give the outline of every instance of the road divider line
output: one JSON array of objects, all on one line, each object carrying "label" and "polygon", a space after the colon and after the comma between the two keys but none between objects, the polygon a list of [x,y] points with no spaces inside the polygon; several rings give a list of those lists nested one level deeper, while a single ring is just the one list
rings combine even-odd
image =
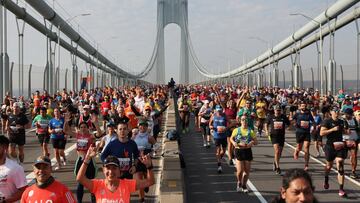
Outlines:
[{"label": "road divider line", "polygon": [[[261,194],[257,189],[254,184],[249,180],[251,179],[248,179],[247,184],[247,185],[251,190],[251,192],[252,190],[255,196],[256,194],[256,196],[259,200],[262,203],[266,203],[268,202]],[[224,157],[225,160],[228,160],[228,151],[226,149],[225,155],[226,153],[227,157]],[[235,168],[236,171],[236,167],[235,165],[237,164],[233,163],[235,164],[231,166],[234,168]]]},{"label": "road divider line", "polygon": [[[316,158],[311,155],[310,154],[310,159],[325,167],[326,165],[325,163]],[[353,179],[346,175],[344,177],[351,182],[358,186],[360,186],[360,182],[357,181]],[[285,142],[286,145],[291,148],[295,150],[296,148],[287,142]],[[332,167],[331,169],[332,171],[337,173],[338,171]],[[304,152],[302,151],[299,152],[304,155]]]}]

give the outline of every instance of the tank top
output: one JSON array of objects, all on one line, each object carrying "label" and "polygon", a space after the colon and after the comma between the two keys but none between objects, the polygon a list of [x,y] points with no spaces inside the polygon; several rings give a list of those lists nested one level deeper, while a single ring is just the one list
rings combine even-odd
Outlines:
[{"label": "tank top", "polygon": [[213,119],[214,134],[213,134],[215,139],[221,139],[226,138],[226,132],[225,134],[226,124],[226,120],[224,116],[217,116],[215,115]]},{"label": "tank top", "polygon": [[77,146],[76,144],[77,150],[78,151],[82,151],[86,152],[89,148],[93,142],[93,140],[91,136],[91,134],[83,134],[77,133],[76,136]]},{"label": "tank top", "polygon": [[135,141],[137,145],[139,150],[151,149],[151,143],[150,145],[148,138],[149,140],[149,134],[145,132],[146,133],[143,133],[139,132],[138,136],[137,134],[134,140]]}]

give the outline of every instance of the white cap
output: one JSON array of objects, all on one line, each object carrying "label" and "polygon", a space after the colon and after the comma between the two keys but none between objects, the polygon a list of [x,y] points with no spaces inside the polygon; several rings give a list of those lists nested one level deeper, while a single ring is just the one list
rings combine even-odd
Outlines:
[{"label": "white cap", "polygon": [[204,104],[208,104],[209,102],[209,100],[204,100],[203,102]]}]

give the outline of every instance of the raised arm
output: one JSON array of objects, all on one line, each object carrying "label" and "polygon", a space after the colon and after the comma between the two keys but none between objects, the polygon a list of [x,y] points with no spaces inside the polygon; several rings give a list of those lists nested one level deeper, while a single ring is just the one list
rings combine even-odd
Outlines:
[{"label": "raised arm", "polygon": [[153,171],[153,167],[151,159],[149,155],[145,155],[147,156],[139,157],[139,160],[146,166],[147,170],[147,178],[143,180],[137,180],[136,183],[136,190],[142,189],[150,186],[154,184],[155,182]]},{"label": "raised arm", "polygon": [[93,187],[93,184],[91,180],[87,178],[85,174],[88,166],[92,158],[96,156],[96,146],[90,146],[84,159],[79,171],[78,172],[76,179],[79,183],[86,187],[89,191],[92,191]]}]

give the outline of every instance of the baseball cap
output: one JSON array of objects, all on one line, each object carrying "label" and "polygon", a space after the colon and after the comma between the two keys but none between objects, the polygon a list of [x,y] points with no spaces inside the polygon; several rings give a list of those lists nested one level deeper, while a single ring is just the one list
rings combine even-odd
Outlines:
[{"label": "baseball cap", "polygon": [[208,104],[209,102],[209,100],[204,100],[204,102],[203,100],[204,104]]},{"label": "baseball cap", "polygon": [[114,156],[110,155],[104,160],[103,166],[114,165],[117,167],[121,166],[120,165],[118,158]]},{"label": "baseball cap", "polygon": [[144,110],[152,110],[151,106],[150,105],[146,105],[144,108]]},{"label": "baseball cap", "polygon": [[84,105],[83,109],[90,109],[90,106],[88,105]]},{"label": "baseball cap", "polygon": [[281,110],[281,107],[279,105],[275,105],[274,108],[274,110]]},{"label": "baseball cap", "polygon": [[34,163],[33,165],[36,166],[34,165],[41,164],[46,164],[51,165],[51,161],[49,157],[45,156],[42,155],[42,156],[37,157],[37,158]]},{"label": "baseball cap", "polygon": [[148,123],[146,119],[139,119],[138,124],[139,125],[148,125]]},{"label": "baseball cap", "polygon": [[47,111],[47,108],[45,107],[41,107],[40,110],[45,111]]},{"label": "baseball cap", "polygon": [[223,108],[219,105],[216,105],[215,110],[217,111],[221,111],[222,109]]},{"label": "baseball cap", "polygon": [[109,127],[115,127],[115,123],[111,122],[108,122],[106,126]]},{"label": "baseball cap", "polygon": [[344,111],[345,114],[351,114],[349,115],[353,114],[353,109],[349,108],[346,108]]},{"label": "baseball cap", "polygon": [[331,109],[331,111],[334,111],[339,112],[340,110],[337,106],[333,106]]}]

